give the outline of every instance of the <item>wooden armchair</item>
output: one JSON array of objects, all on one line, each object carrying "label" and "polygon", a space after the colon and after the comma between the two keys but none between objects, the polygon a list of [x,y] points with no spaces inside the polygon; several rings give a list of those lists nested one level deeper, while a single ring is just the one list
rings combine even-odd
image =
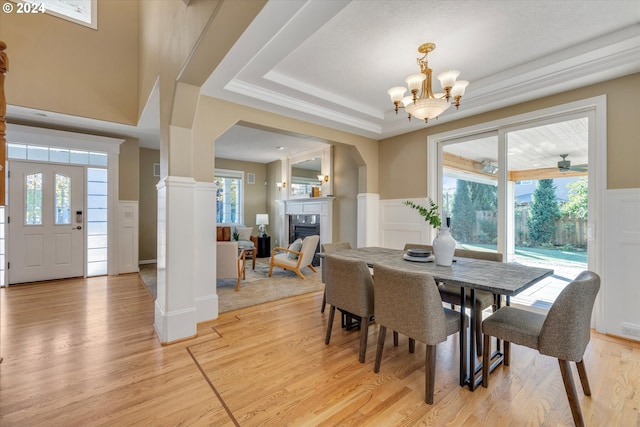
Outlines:
[{"label": "wooden armchair", "polygon": [[304,280],[305,278],[301,271],[302,268],[307,267],[316,272],[315,268],[312,265],[313,258],[317,247],[319,243],[319,235],[313,235],[311,236],[307,236],[303,241],[300,251],[295,251],[288,248],[279,247],[275,247],[272,251],[270,262],[269,277],[271,277],[273,268],[274,266],[293,271]]}]

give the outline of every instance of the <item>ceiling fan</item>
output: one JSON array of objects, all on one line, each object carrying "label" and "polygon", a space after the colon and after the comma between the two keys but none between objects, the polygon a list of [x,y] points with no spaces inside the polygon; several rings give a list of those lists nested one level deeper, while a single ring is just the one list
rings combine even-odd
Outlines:
[{"label": "ceiling fan", "polygon": [[557,166],[560,172],[572,171],[576,171],[585,172],[588,170],[586,165],[571,166],[571,161],[566,159],[568,156],[568,154],[562,154],[559,156],[563,159],[562,160],[557,162]]}]

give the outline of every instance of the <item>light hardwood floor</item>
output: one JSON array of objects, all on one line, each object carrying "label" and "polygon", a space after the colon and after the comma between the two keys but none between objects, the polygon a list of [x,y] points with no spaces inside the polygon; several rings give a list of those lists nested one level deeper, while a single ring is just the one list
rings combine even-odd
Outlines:
[{"label": "light hardwood floor", "polygon": [[[17,286],[0,290],[1,314],[0,351],[5,360],[0,366],[0,426],[114,426],[133,425],[156,426],[233,426],[317,426],[412,426],[416,425],[451,426],[569,426],[573,423],[556,361],[523,347],[513,346],[511,367],[498,369],[492,374],[490,388],[473,391],[457,386],[457,335],[438,346],[435,405],[424,404],[424,345],[418,345],[414,354],[408,353],[405,337],[395,349],[388,338],[380,374],[373,373],[377,326],[371,326],[366,364],[358,363],[358,331],[342,331],[337,317],[329,347],[323,343],[328,312],[320,314],[321,291],[223,314],[216,320],[198,326],[198,337],[162,347],[153,329],[154,303],[136,274],[128,275]],[[640,426],[640,345],[594,333],[585,358],[593,395],[585,398],[578,387],[583,412],[588,426]]]}]

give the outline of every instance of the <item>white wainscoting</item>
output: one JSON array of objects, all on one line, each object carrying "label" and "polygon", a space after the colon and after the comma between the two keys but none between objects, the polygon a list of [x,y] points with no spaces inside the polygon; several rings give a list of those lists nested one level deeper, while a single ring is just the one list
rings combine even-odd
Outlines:
[{"label": "white wainscoting", "polygon": [[379,221],[380,226],[379,235],[379,246],[388,248],[403,249],[406,243],[431,244],[433,238],[430,234],[431,228],[419,214],[416,210],[404,205],[404,201],[409,200],[417,204],[424,206],[428,206],[428,198],[412,199],[393,199],[381,200],[379,204],[380,208]]},{"label": "white wainscoting", "polygon": [[139,271],[138,258],[138,237],[139,231],[138,212],[139,210],[138,201],[119,201],[118,206],[118,215],[117,219],[118,229],[118,273],[130,273]]},{"label": "white wainscoting", "polygon": [[606,223],[604,232],[605,256],[605,275],[602,279],[601,293],[599,297],[604,297],[606,333],[624,337],[633,340],[640,340],[640,189],[624,189],[622,190],[607,190],[605,202],[606,210]]},{"label": "white wainscoting", "polygon": [[379,241],[379,214],[380,210],[379,205],[380,201],[378,193],[359,193],[357,197],[357,247],[380,246]]}]

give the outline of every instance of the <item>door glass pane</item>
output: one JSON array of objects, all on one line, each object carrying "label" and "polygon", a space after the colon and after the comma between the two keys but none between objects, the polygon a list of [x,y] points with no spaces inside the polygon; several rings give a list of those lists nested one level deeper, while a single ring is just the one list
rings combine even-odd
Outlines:
[{"label": "door glass pane", "polygon": [[59,174],[55,174],[55,225],[66,224],[71,224],[71,177]]},{"label": "door glass pane", "polygon": [[25,225],[42,225],[42,183],[43,173],[37,173],[35,174],[28,174],[25,178]]},{"label": "door glass pane", "polygon": [[443,148],[443,198],[441,202],[443,215],[443,226],[446,225],[446,218],[450,218],[451,233],[457,242],[457,246],[464,249],[497,251],[497,210],[498,206],[497,187],[497,171],[498,137],[497,133],[477,135],[471,140],[447,143]]}]

